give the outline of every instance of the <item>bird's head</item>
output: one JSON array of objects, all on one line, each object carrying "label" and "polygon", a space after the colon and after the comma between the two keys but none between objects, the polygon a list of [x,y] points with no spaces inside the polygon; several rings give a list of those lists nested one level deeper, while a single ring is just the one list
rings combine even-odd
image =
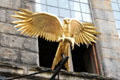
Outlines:
[{"label": "bird's head", "polygon": [[64,24],[69,24],[70,22],[70,18],[64,18],[63,20]]}]

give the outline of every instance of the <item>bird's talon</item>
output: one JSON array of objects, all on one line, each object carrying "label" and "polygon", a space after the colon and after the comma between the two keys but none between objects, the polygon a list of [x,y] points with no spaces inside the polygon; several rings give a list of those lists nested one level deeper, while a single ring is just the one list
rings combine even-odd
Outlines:
[{"label": "bird's talon", "polygon": [[64,41],[64,38],[60,37],[58,39],[59,43],[60,41]]}]

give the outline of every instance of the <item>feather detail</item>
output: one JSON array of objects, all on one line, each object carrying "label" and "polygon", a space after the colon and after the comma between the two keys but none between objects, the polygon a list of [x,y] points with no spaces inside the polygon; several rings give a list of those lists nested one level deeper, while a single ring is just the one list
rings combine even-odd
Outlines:
[{"label": "feather detail", "polygon": [[87,38],[90,40],[90,41],[95,43],[95,40],[87,34],[85,33]]},{"label": "feather detail", "polygon": [[97,38],[93,35],[87,32],[83,32],[92,38],[96,40]]},{"label": "feather detail", "polygon": [[12,15],[12,17],[24,20],[29,19],[27,18],[22,16],[16,15]]},{"label": "feather detail", "polygon": [[[79,34],[79,43],[85,44],[84,43],[84,41],[82,35],[82,34]],[[81,41],[82,42],[80,42],[80,41]]]},{"label": "feather detail", "polygon": [[26,26],[26,24],[19,24],[13,27],[18,28],[20,28],[24,26]]},{"label": "feather detail", "polygon": [[88,29],[85,29],[85,31],[90,33],[93,34],[97,34],[97,31]]},{"label": "feather detail", "polygon": [[89,26],[85,26],[85,29],[91,29],[95,30],[99,28],[97,27]]},{"label": "feather detail", "polygon": [[27,24],[32,21],[32,19],[28,19],[28,20],[17,21],[13,21],[14,24],[25,24],[23,23]]},{"label": "feather detail", "polygon": [[94,26],[94,24],[87,22],[86,22],[81,23],[85,26]]},{"label": "feather detail", "polygon": [[84,39],[84,34],[81,34],[83,42],[83,43],[87,44],[85,37]]},{"label": "feather detail", "polygon": [[95,44],[95,40],[97,40],[96,36],[94,36],[99,34],[101,33],[97,32],[97,27],[94,27],[94,25],[90,23],[86,22],[81,23],[78,21],[74,19],[72,19],[70,25],[71,23],[71,36],[72,34],[75,39],[76,43],[80,44],[79,43],[84,44],[88,45],[86,44],[91,44],[91,42],[94,42]]},{"label": "feather detail", "polygon": [[89,40],[89,38],[84,34],[83,36],[87,43],[91,44],[91,40]]},{"label": "feather detail", "polygon": [[[67,53],[70,53],[70,43],[71,41],[72,45],[73,48],[73,44],[85,44],[87,45],[92,44],[93,41],[95,44],[95,40],[97,40],[96,36],[94,36],[100,33],[96,31],[98,30],[97,29],[93,24],[86,22],[84,22],[82,23],[74,19],[68,20],[67,22],[67,18],[63,21],[67,23],[64,23],[64,25],[61,25],[60,20],[55,16],[51,14],[40,12],[42,13],[34,13],[28,10],[20,8],[20,11],[15,11],[16,15],[12,15],[12,17],[19,19],[21,20],[19,21],[15,21],[12,23],[16,24],[18,24],[14,27],[19,29],[17,30],[22,32],[20,33],[26,35],[27,35],[31,37],[39,37],[44,39],[48,41],[57,42],[59,42],[59,39],[62,39],[62,41],[60,41],[56,54],[56,55],[53,62],[52,69],[54,69],[56,64],[61,60],[61,54],[65,53],[63,54],[66,56],[71,56]],[[65,65],[65,66],[69,72],[70,67],[69,64],[69,59],[68,61]]]},{"label": "feather detail", "polygon": [[19,10],[29,15],[33,14],[34,13],[26,9],[19,8]]},{"label": "feather detail", "polygon": [[[46,13],[34,13],[28,10],[24,9],[20,9],[20,11],[16,11],[16,13],[15,11],[16,15],[11,16],[18,19],[21,19],[21,21],[14,21],[13,23],[18,25],[14,26],[17,28],[21,28],[17,31],[21,31],[22,34],[28,34],[29,36],[38,37],[40,36],[46,39],[46,40],[53,41],[58,41],[58,37],[60,37],[63,33],[63,29],[58,18],[56,16]],[[27,26],[27,29],[24,27]]]},{"label": "feather detail", "polygon": [[18,31],[24,31],[22,30],[26,29],[26,27],[22,27],[17,30]]},{"label": "feather detail", "polygon": [[20,16],[22,16],[28,18],[32,16],[33,15],[29,15],[25,13],[21,12],[15,11],[16,14]]}]

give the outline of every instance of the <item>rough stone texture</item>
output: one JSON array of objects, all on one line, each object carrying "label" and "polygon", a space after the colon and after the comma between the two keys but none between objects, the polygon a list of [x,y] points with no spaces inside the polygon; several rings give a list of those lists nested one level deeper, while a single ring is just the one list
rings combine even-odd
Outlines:
[{"label": "rough stone texture", "polygon": [[[6,65],[8,66],[2,65],[2,69],[0,64],[0,74],[3,70],[3,73],[8,74],[11,74],[13,77],[12,72],[17,73],[17,75],[23,74],[27,73],[26,74],[30,73],[26,67],[31,66],[37,66],[38,56],[38,43],[37,39],[26,36],[20,35],[20,32],[17,32],[15,28],[13,28],[13,26],[12,21],[17,20],[13,18],[10,16],[14,14],[14,11],[18,10],[18,8],[25,8],[30,10],[35,11],[35,0],[0,0],[0,62],[11,63]],[[114,77],[119,79],[120,75],[120,47],[119,49],[120,41],[118,38],[118,34],[116,29],[113,15],[112,11],[111,4],[110,0],[90,0],[91,2],[92,9],[94,18],[94,21],[95,25],[99,27],[99,31],[101,32],[101,36],[100,34],[99,39],[97,42],[97,49],[98,55],[102,70],[102,75],[109,77]],[[62,75],[62,78],[68,80],[90,80],[89,78],[85,78],[85,79],[79,75],[76,76],[70,73],[64,73],[64,75]],[[23,68],[19,68],[19,70],[15,67],[8,68],[12,65],[14,64],[18,66],[22,66]],[[40,74],[39,76],[40,78],[40,75],[43,75],[42,78],[47,76],[47,77],[51,76],[50,73],[46,73],[44,74]],[[96,80],[98,80],[94,77],[96,76],[90,76],[94,78],[90,78]],[[108,80],[102,78],[101,80]],[[22,69],[25,68],[27,69],[27,70]],[[89,77],[87,76],[89,75],[85,76],[83,77]],[[65,75],[67,74],[69,74],[70,75]],[[43,79],[44,80],[45,80],[45,78]],[[47,80],[48,80],[48,78],[46,79]]]},{"label": "rough stone texture", "polygon": [[10,61],[8,60],[13,61],[17,61],[18,55],[16,54],[20,51],[19,50],[13,49],[2,47],[0,47],[0,57],[1,55],[0,61],[2,59],[6,61]]},{"label": "rough stone texture", "polygon": [[25,50],[15,49],[8,48],[2,47],[0,47],[0,54],[1,58],[0,56],[0,61],[7,62],[12,64],[13,62],[13,64],[24,65],[29,65],[36,66],[37,65],[37,61],[38,55],[37,53]]},{"label": "rough stone texture", "polygon": [[[15,79],[20,80],[50,80],[50,79],[52,76],[54,72],[54,71],[51,70],[51,69],[39,67],[32,67],[32,68],[28,66],[27,68],[22,67],[23,66],[18,66],[4,63],[0,62],[0,72],[1,76],[7,79],[13,80],[13,79],[17,80]],[[96,75],[97,74],[83,73],[82,72],[80,73],[68,72],[64,71],[60,71],[59,76],[59,80],[117,80],[112,78]],[[35,75],[31,75],[29,74],[34,74],[35,73],[39,73]],[[40,73],[37,72],[39,71]],[[26,70],[27,69],[27,72]]]},{"label": "rough stone texture", "polygon": [[33,51],[38,52],[38,40],[36,39],[27,39],[27,37],[24,41],[23,46],[23,48],[29,50]]},{"label": "rough stone texture", "polygon": [[0,5],[1,7],[12,8],[12,0],[0,0],[1,4]]},{"label": "rough stone texture", "polygon": [[97,27],[99,27],[99,32],[100,30],[101,34],[99,37],[99,41],[97,41],[97,51],[99,59],[99,63],[102,64],[102,75],[104,75],[110,77],[114,77],[119,79],[120,77],[120,66],[119,68],[120,62],[119,64],[120,60],[120,40],[119,40],[117,31],[115,23],[113,14],[110,0],[91,0],[92,9],[93,9],[94,22]]},{"label": "rough stone texture", "polygon": [[0,8],[0,16],[1,14],[0,19],[1,22],[5,22],[6,20],[6,10],[4,10]]},{"label": "rough stone texture", "polygon": [[[16,36],[4,34],[1,34],[1,37],[0,42],[2,46],[7,46],[13,48],[23,48],[23,46],[22,46],[24,42],[24,38]],[[18,46],[18,44],[19,44],[19,45]]]},{"label": "rough stone texture", "polygon": [[12,10],[6,9],[6,19],[7,23],[11,23],[16,20],[18,20],[10,16],[15,14],[14,11],[16,10]]},{"label": "rough stone texture", "polygon": [[27,10],[35,11],[35,8],[34,10],[35,6],[35,2],[33,2],[28,0],[24,0],[22,4],[22,8],[29,9]]},{"label": "rough stone texture", "polygon": [[15,9],[21,8],[22,7],[21,3],[22,5],[22,0],[12,0],[12,8]]},{"label": "rough stone texture", "polygon": [[15,34],[20,34],[13,26],[12,24],[0,22],[0,28],[1,26],[0,32],[2,33]]},{"label": "rough stone texture", "polygon": [[3,46],[13,48],[26,49],[31,51],[38,52],[38,47],[37,49],[38,44],[37,41],[38,43],[37,39],[34,39],[26,37],[27,38],[23,37],[22,37],[14,35],[4,34],[0,34],[0,38],[1,36],[0,41],[1,46]]},{"label": "rough stone texture", "polygon": [[92,4],[92,6],[95,10],[96,9],[108,10],[112,11],[111,3],[110,0],[91,0]]},{"label": "rough stone texture", "polygon": [[28,64],[37,65],[37,60],[36,59],[38,58],[38,54],[36,53],[35,53],[28,51],[20,51],[21,55],[21,61],[24,63]]},{"label": "rough stone texture", "polygon": [[17,9],[21,7],[21,0],[0,0],[1,4],[0,3],[0,7],[10,8],[15,9]]},{"label": "rough stone texture", "polygon": [[[28,1],[26,0],[0,0],[0,61],[9,63],[13,64],[22,65],[28,66],[29,65],[33,66],[37,66],[38,54],[38,40],[35,38],[31,38],[27,36],[21,35],[20,32],[18,32],[13,26],[15,25],[11,23],[13,22],[11,21],[18,20],[16,19],[11,17],[11,15],[16,14],[13,12],[19,9],[17,8],[22,8],[26,6],[27,9],[34,9],[34,4],[31,6],[30,1],[25,3],[25,1]],[[29,7],[30,5],[31,7]],[[23,5],[24,4],[26,5]]]},{"label": "rough stone texture", "polygon": [[[98,19],[100,19],[108,21],[114,21],[113,15],[114,14],[110,12],[112,11],[100,9],[93,9],[94,13],[94,17]],[[99,14],[98,15],[98,13],[99,13]]]},{"label": "rough stone texture", "polygon": [[118,39],[118,35],[117,30],[115,26],[116,26],[115,23],[115,22],[108,21],[100,19],[96,19],[95,22],[96,26],[100,27],[99,30],[103,35],[107,35],[116,36]]}]

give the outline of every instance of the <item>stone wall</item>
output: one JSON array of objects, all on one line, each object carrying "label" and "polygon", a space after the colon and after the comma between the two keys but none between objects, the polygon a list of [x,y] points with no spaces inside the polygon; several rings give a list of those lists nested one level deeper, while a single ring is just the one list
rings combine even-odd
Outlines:
[{"label": "stone wall", "polygon": [[[37,66],[38,52],[38,40],[35,38],[31,38],[27,36],[20,35],[20,33],[16,31],[16,30],[13,26],[12,21],[16,20],[12,18],[11,19],[11,15],[15,13],[13,12],[18,10],[18,8],[25,8],[30,10],[35,11],[34,7],[35,5],[35,1],[33,0],[0,0],[0,62],[13,64],[17,66],[23,66],[21,65],[28,66]],[[120,45],[120,38],[119,40],[118,35],[115,25],[116,27],[115,23],[111,6],[111,4],[110,0],[89,0],[91,3],[93,16],[95,25],[99,27],[99,32],[100,30],[101,34],[99,37],[99,39],[96,46],[97,46],[97,51],[101,69],[102,69],[102,75],[109,77],[114,77],[119,79],[120,75]],[[72,79],[72,78],[68,76],[69,80]],[[80,77],[77,77],[76,80],[79,79],[80,79]],[[0,69],[0,70],[4,70],[4,69],[5,68]],[[5,70],[9,70],[10,69],[5,69]],[[18,71],[14,69],[16,72]],[[83,79],[81,78],[82,79],[80,80],[85,80]],[[25,72],[25,71],[26,70],[22,71]],[[63,76],[65,76],[64,74]]]},{"label": "stone wall", "polygon": [[97,46],[97,51],[99,59],[99,61],[101,65],[100,67],[102,68],[102,74],[109,77],[115,77],[119,79],[120,77],[120,38],[119,40],[118,35],[115,23],[113,14],[111,5],[111,1],[109,0],[91,0],[91,4],[93,13],[94,22],[97,27],[99,27],[99,31],[101,32],[101,36],[100,34],[99,39],[96,46]]},{"label": "stone wall", "polygon": [[[28,70],[26,71],[21,67],[20,66],[18,67],[14,65],[2,63],[0,63],[0,79],[4,79],[3,78],[6,80],[50,80],[51,76],[52,77],[55,72],[56,71],[52,71],[51,69],[39,67],[31,67],[33,68],[29,67],[27,68]],[[100,76],[95,74],[85,73],[84,72],[80,73],[68,72],[62,70],[62,71],[59,72],[59,78],[57,74],[56,79],[57,80],[59,79],[60,80],[117,80],[109,77]]]},{"label": "stone wall", "polygon": [[24,8],[34,11],[34,2],[32,2],[29,0],[0,0],[0,62],[5,62],[13,64],[23,65],[30,66],[28,65],[37,66],[38,52],[38,42],[37,38],[31,38],[27,36],[20,35],[20,32],[17,32],[15,28],[14,27],[13,28],[14,24],[12,24],[12,21],[16,20],[10,16],[14,14],[14,11],[16,11],[20,8]]}]

